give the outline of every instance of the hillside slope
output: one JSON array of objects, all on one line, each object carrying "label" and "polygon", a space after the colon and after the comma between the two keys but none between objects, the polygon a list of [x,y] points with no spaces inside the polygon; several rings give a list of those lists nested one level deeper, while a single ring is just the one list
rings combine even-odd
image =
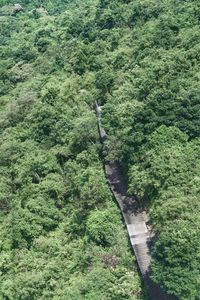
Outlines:
[{"label": "hillside slope", "polygon": [[75,300],[79,299],[98,300],[107,299],[114,300],[119,299],[142,300],[146,299],[136,265],[121,218],[119,211],[113,200],[103,172],[101,157],[101,145],[99,141],[96,119],[92,109],[97,93],[94,74],[90,73],[83,75],[78,71],[81,66],[79,55],[83,42],[81,38],[72,36],[76,31],[77,22],[85,24],[93,19],[96,12],[96,1],[45,1],[44,7],[39,6],[41,1],[20,1],[23,10],[11,16],[14,6],[6,1],[1,1],[0,16],[1,27],[0,34],[0,159],[0,299],[15,300],[54,299]]},{"label": "hillside slope", "polygon": [[1,251],[0,266],[1,294],[3,299],[144,299],[140,279],[136,270],[119,213],[113,201],[103,173],[101,159],[101,146],[99,142],[96,121],[93,111],[95,100],[104,105],[103,116],[104,126],[109,135],[107,146],[110,161],[119,161],[128,176],[130,192],[138,197],[144,207],[149,211],[156,236],[153,255],[153,276],[166,290],[182,300],[198,300],[200,292],[200,239],[199,173],[200,169],[200,102],[199,98],[200,36],[200,1],[160,0],[38,1],[18,1],[24,10],[11,16],[8,5],[15,2],[2,0],[0,12],[0,56],[0,162],[1,166],[0,189],[1,223],[0,227]]}]

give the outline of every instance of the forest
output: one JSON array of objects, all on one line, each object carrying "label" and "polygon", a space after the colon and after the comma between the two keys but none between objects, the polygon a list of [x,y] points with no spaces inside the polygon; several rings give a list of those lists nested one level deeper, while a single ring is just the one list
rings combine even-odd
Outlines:
[{"label": "forest", "polygon": [[[103,169],[103,154],[111,161],[116,161],[123,167],[128,179],[130,193],[137,196],[142,206],[149,212],[152,228],[156,234],[152,258],[153,280],[158,283],[169,293],[181,300],[200,300],[200,288],[200,86],[200,4],[198,0],[53,0],[9,0],[0,0],[0,245],[0,300],[149,300],[148,293],[144,287],[120,212],[109,188]],[[94,109],[96,101],[103,106],[102,122],[109,136],[104,151],[99,139],[97,123]]]}]

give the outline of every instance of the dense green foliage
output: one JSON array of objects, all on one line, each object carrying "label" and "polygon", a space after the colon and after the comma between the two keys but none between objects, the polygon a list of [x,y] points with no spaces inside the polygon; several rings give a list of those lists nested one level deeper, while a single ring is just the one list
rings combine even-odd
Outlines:
[{"label": "dense green foliage", "polygon": [[0,20],[1,24],[0,35],[0,51],[1,55],[0,72],[0,241],[0,299],[10,300],[57,299],[69,300],[86,299],[91,300],[116,299],[145,299],[141,282],[122,221],[107,184],[102,167],[101,154],[102,147],[99,141],[96,118],[92,107],[98,93],[95,83],[95,75],[91,72],[84,72],[84,42],[78,37],[81,26],[93,19],[96,12],[96,1],[44,1],[44,7],[40,7],[42,1],[25,1],[19,1],[24,10],[11,17],[14,1],[1,1]]},{"label": "dense green foliage", "polygon": [[130,192],[138,195],[149,210],[158,238],[154,246],[153,257],[153,278],[169,292],[184,300],[198,300],[200,292],[200,243],[200,206],[199,202],[200,178],[200,90],[199,86],[200,50],[200,1],[164,0],[35,1],[18,1],[25,9],[14,17],[5,13],[8,4],[15,1],[1,0],[0,21],[0,51],[1,55],[0,70],[0,154],[1,176],[0,180],[1,238],[0,286],[2,299],[143,299],[139,278],[132,265],[132,260],[118,211],[114,205],[103,174],[100,158],[101,147],[99,143],[95,117],[92,111],[95,101],[104,104],[103,115],[104,125],[109,134],[106,150],[110,159],[119,161],[127,170]]},{"label": "dense green foliage", "polygon": [[130,193],[140,195],[141,202],[149,208],[154,226],[157,231],[158,239],[154,246],[153,257],[153,274],[154,280],[161,283],[168,292],[176,295],[180,299],[199,299],[200,291],[200,263],[199,259],[200,249],[199,241],[200,231],[200,208],[199,204],[200,168],[200,108],[199,69],[200,65],[199,48],[199,33],[200,26],[198,1],[166,1],[128,1],[115,10],[110,2],[106,7],[104,15],[112,8],[116,12],[120,10],[120,15],[110,32],[109,40],[114,32],[118,34],[118,46],[106,55],[115,75],[111,87],[104,97],[104,116],[105,124],[110,136],[108,143],[108,151],[110,159],[118,160],[128,169]]}]

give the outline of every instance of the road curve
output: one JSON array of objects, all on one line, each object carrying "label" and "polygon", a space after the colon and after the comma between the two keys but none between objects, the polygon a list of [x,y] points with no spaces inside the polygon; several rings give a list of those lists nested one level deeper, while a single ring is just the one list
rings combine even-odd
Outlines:
[{"label": "road curve", "polygon": [[[136,198],[128,194],[127,190],[128,188],[121,169],[118,163],[113,163],[109,161],[105,160],[104,164],[105,166],[105,172],[111,188],[113,194],[121,210],[127,229],[132,247],[134,251],[140,271],[144,280],[144,283],[149,292],[150,299],[155,300],[178,300],[174,296],[168,295],[166,293],[159,285],[154,283],[151,279],[152,272],[151,267],[151,261],[150,244],[152,239],[146,226],[147,216],[144,210],[142,210]],[[108,137],[104,129],[101,125],[101,108],[96,102],[96,111],[98,119],[98,125],[100,138],[103,144]]]}]

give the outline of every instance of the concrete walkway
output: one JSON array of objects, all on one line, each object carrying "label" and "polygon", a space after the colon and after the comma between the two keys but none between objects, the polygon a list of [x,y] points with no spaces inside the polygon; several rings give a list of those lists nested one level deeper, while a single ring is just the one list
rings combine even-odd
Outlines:
[{"label": "concrete walkway", "polygon": [[[144,280],[145,285],[149,292],[150,298],[153,300],[176,300],[176,298],[167,294],[159,285],[154,283],[151,279],[152,272],[151,267],[151,256],[150,249],[151,237],[146,226],[146,222],[148,218],[144,210],[142,210],[136,198],[132,196],[127,193],[127,183],[124,178],[123,173],[120,167],[117,163],[112,163],[108,161],[105,161],[105,172],[107,177],[113,194],[121,210],[127,229],[129,236],[137,261],[139,268]],[[98,117],[99,132],[102,143],[107,139],[107,135],[105,131],[101,125],[101,108],[97,105],[96,109]]]},{"label": "concrete walkway", "polygon": [[[126,186],[122,176],[121,175],[120,170],[117,164],[112,164],[106,161],[105,166],[105,171],[111,187],[113,193],[121,209],[127,228],[132,246],[133,246],[137,260],[140,261],[139,265],[142,275],[144,275],[149,271],[150,261],[150,255],[148,245],[149,240],[149,235],[145,221],[145,213],[141,211],[138,207],[136,200],[128,195],[127,195],[125,186]],[[143,255],[141,260],[141,252]]]}]

